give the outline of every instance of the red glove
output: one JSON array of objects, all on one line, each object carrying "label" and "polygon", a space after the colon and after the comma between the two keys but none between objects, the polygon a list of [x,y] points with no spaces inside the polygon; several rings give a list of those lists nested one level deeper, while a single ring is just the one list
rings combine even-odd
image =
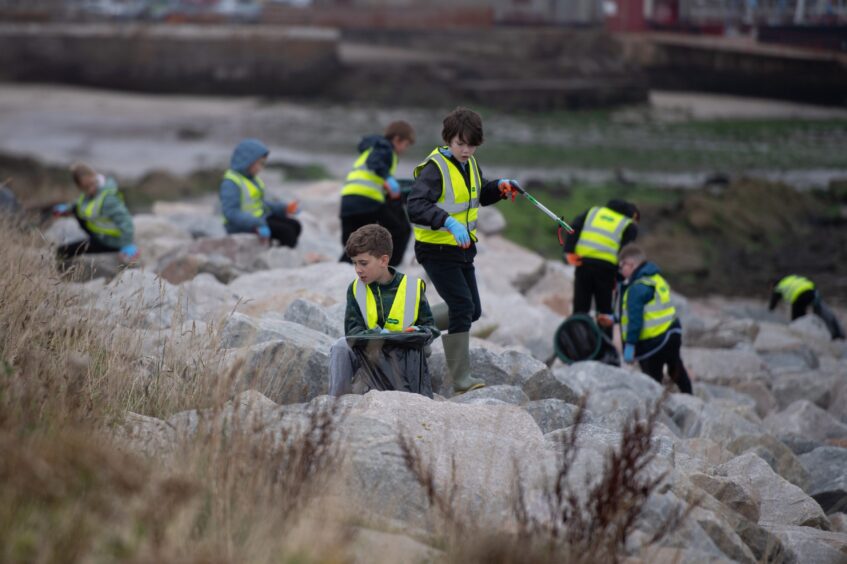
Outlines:
[{"label": "red glove", "polygon": [[418,327],[413,325],[403,330],[403,332],[408,333],[415,332],[419,330],[419,328]]},{"label": "red glove", "polygon": [[566,253],[566,261],[569,265],[576,266],[582,266],[582,260],[580,256],[574,253]]},{"label": "red glove", "polygon": [[517,196],[520,192],[520,187],[519,183],[515,180],[507,179],[501,179],[498,183],[498,187],[504,199],[511,197],[511,200],[514,202]]},{"label": "red glove", "polygon": [[296,200],[292,200],[287,204],[286,208],[286,212],[288,216],[296,215],[299,211],[299,202]]}]

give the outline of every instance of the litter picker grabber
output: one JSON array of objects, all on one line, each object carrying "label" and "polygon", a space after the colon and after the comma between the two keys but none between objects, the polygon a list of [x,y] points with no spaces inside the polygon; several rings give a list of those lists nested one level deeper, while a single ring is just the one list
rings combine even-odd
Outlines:
[{"label": "litter picker grabber", "polygon": [[569,224],[564,221],[563,217],[557,216],[545,206],[537,200],[530,194],[516,183],[512,183],[521,195],[531,202],[533,205],[558,224],[558,236],[560,244],[564,246],[564,241],[562,235],[562,230],[569,234],[575,232]]}]

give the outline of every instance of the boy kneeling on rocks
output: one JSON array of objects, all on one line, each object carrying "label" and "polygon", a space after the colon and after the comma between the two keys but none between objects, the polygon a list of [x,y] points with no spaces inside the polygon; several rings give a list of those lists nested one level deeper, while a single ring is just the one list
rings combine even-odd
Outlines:
[{"label": "boy kneeling on rocks", "polygon": [[[352,378],[362,365],[362,358],[348,344],[347,337],[385,336],[386,340],[399,333],[425,333],[427,342],[439,336],[425,293],[425,283],[419,278],[402,274],[389,265],[393,247],[391,235],[388,230],[376,223],[357,228],[348,239],[344,249],[354,265],[357,278],[348,286],[345,319],[345,337],[338,340],[331,348],[330,373],[330,395],[337,396],[352,392]],[[426,360],[422,357],[424,368]]]},{"label": "boy kneeling on rocks", "polygon": [[654,263],[647,261],[646,253],[637,245],[629,244],[621,249],[618,257],[620,273],[625,280],[622,292],[621,317],[621,332],[624,345],[624,361],[628,364],[638,360],[641,370],[661,384],[665,365],[671,379],[676,383],[682,393],[692,394],[692,385],[680,355],[682,328],[672,302],[670,287]]}]

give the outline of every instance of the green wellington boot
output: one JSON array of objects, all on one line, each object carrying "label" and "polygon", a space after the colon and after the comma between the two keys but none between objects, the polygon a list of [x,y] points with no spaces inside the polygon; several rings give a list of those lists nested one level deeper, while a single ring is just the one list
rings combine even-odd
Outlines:
[{"label": "green wellington boot", "polygon": [[436,328],[443,332],[448,329],[449,321],[449,309],[446,303],[442,303],[431,305],[431,310],[435,323]]},{"label": "green wellington boot", "polygon": [[454,393],[459,394],[485,386],[485,382],[481,379],[472,377],[470,373],[470,361],[469,348],[470,332],[447,334],[442,336],[448,373],[453,383]]}]

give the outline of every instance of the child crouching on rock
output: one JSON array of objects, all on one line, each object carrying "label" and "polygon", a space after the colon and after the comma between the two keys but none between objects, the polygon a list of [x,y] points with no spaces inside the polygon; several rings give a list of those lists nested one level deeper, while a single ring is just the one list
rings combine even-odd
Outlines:
[{"label": "child crouching on rock", "polygon": [[[404,389],[418,392],[431,397],[432,393],[423,346],[440,335],[425,295],[425,283],[419,278],[402,274],[388,265],[393,249],[391,234],[381,225],[371,224],[357,229],[348,238],[345,249],[355,268],[357,278],[348,286],[345,319],[345,338],[340,339],[331,347],[330,374],[330,395],[337,396],[353,392],[353,377],[366,360],[374,357],[362,350],[370,339],[394,356],[388,364],[395,370],[405,368],[411,370],[415,362],[408,362],[404,355],[413,354],[419,355],[420,368],[425,375],[425,382],[415,381],[403,386],[403,381],[411,379],[411,374],[394,374],[390,386],[381,386],[377,389]],[[354,348],[349,345],[350,341],[362,343]],[[409,345],[404,351],[404,340]]]},{"label": "child crouching on rock", "polygon": [[671,379],[676,383],[682,393],[692,394],[692,385],[680,355],[682,328],[671,300],[670,287],[655,264],[647,261],[646,253],[637,245],[629,244],[621,249],[618,259],[621,274],[625,279],[622,293],[621,316],[621,331],[624,344],[624,361],[628,364],[638,360],[641,370],[661,384],[665,365]]}]

